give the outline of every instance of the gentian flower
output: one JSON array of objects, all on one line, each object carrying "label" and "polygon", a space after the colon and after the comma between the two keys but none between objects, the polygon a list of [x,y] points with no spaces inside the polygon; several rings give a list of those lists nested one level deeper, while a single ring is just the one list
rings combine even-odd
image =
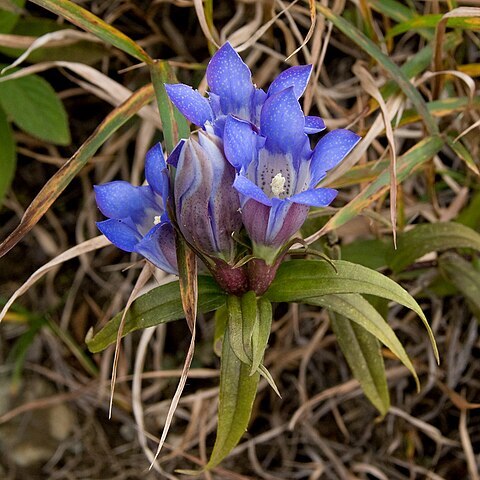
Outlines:
[{"label": "gentian flower", "polygon": [[176,168],[174,178],[174,200],[176,221],[179,229],[186,240],[197,253],[222,287],[231,293],[242,293],[247,290],[247,279],[244,269],[234,267],[237,254],[237,243],[233,237],[242,229],[242,218],[240,212],[240,202],[238,193],[233,187],[235,176],[235,169],[225,158],[220,137],[200,131],[197,140],[191,136],[182,146],[179,155],[168,160],[169,164]]},{"label": "gentian flower", "polygon": [[330,132],[321,139],[312,152],[308,137],[305,133],[305,118],[298,101],[294,87],[289,87],[267,98],[262,108],[260,119],[260,135],[251,123],[229,115],[226,121],[223,140],[226,157],[235,168],[237,173],[234,186],[240,194],[243,222],[253,244],[253,254],[265,260],[268,265],[274,265],[282,248],[300,228],[306,219],[310,206],[319,207],[329,206],[338,192],[330,188],[316,188],[317,184],[325,177],[327,171],[333,168],[347,155],[361,138],[349,130],[337,130]]},{"label": "gentian flower", "polygon": [[[146,154],[145,173],[148,185],[142,186],[134,186],[125,181],[115,181],[100,185],[94,186],[96,201],[100,211],[109,219],[97,223],[99,230],[115,245],[123,251],[139,253],[157,267],[169,273],[178,274],[175,246],[174,230],[166,211],[166,205],[169,188],[169,182],[166,164],[161,146],[157,144]],[[172,153],[170,159],[173,163],[180,152],[183,143],[180,143]]]},{"label": "gentian flower", "polygon": [[220,139],[214,136],[199,132],[198,141],[191,136],[183,145],[177,159],[167,161],[176,168],[174,187],[174,199],[177,223],[180,230],[187,241],[197,250],[206,256],[219,258],[228,263],[234,263],[236,252],[236,243],[232,237],[233,233],[238,233],[242,226],[239,196],[233,186],[235,175],[235,170],[225,158]]},{"label": "gentian flower", "polygon": [[[207,82],[210,89],[208,98],[203,97],[198,91],[187,85],[181,84],[165,85],[169,97],[182,114],[192,123],[205,129],[212,126],[216,135],[222,137],[225,123],[229,114],[250,122],[254,125],[259,126],[262,107],[268,98],[289,87],[293,87],[294,93],[297,99],[302,95],[308,83],[311,74],[312,66],[294,66],[281,73],[272,83],[267,92],[252,85],[252,76],[248,67],[231,45],[227,42],[215,53],[208,64],[206,72]],[[326,128],[321,118],[313,116],[306,116],[304,124],[304,132],[309,134],[320,132]]]}]

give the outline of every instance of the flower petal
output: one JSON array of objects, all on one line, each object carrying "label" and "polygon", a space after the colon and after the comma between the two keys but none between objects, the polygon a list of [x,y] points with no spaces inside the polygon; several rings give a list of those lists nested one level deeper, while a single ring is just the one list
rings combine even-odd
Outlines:
[{"label": "flower petal", "polygon": [[267,138],[264,148],[273,153],[292,153],[296,151],[303,150],[303,145],[308,139],[304,132],[305,123],[304,116],[297,99],[295,96],[293,87],[289,87],[267,99],[262,109],[260,123],[261,134]]},{"label": "flower petal", "polygon": [[117,219],[111,219],[98,222],[96,224],[98,228],[114,245],[123,250],[129,252],[135,251],[135,247],[142,237],[136,230],[127,225],[124,221]]},{"label": "flower petal", "polygon": [[181,139],[174,148],[170,154],[167,159],[167,164],[177,168],[178,161],[184,145],[186,140],[185,139]]},{"label": "flower petal", "polygon": [[251,123],[232,117],[230,114],[227,118],[223,138],[225,155],[227,159],[237,170],[246,169],[250,163],[255,157],[257,153],[257,141],[258,135],[253,131]]},{"label": "flower petal", "polygon": [[286,243],[301,227],[307,218],[309,207],[301,204],[293,203],[288,199],[283,200],[274,198],[272,201],[272,207],[270,214],[266,235],[266,243],[273,247],[279,248]]},{"label": "flower petal", "polygon": [[[100,210],[105,216],[115,219],[123,219],[129,217],[136,223],[143,215],[142,213],[148,209],[156,210],[160,207],[155,200],[154,194],[149,186],[136,187],[125,181],[115,181],[100,185],[95,185],[94,188],[97,204]],[[163,210],[159,214],[163,213]]]},{"label": "flower petal", "polygon": [[147,152],[145,162],[145,173],[146,179],[151,188],[159,195],[163,197],[165,188],[165,183],[167,179],[165,177],[166,164],[162,148],[160,143],[158,143]]},{"label": "flower petal", "polygon": [[317,207],[326,207],[334,200],[337,195],[337,190],[328,188],[319,188],[317,189],[312,189],[296,194],[288,199],[292,202]]},{"label": "flower petal", "polygon": [[312,158],[311,167],[312,178],[311,185],[312,187],[316,185],[325,172],[335,167],[339,162],[343,160],[359,141],[361,137],[351,131],[343,129],[338,129],[327,133],[318,143],[314,150]]},{"label": "flower petal", "polygon": [[204,97],[196,90],[189,86],[182,84],[164,84],[169,97],[174,104],[188,120],[198,126],[203,126],[208,121],[212,121],[213,117],[213,113],[208,100]]},{"label": "flower petal", "polygon": [[279,74],[270,86],[267,92],[268,96],[273,95],[289,87],[294,87],[294,93],[297,99],[302,96],[308,83],[312,69],[312,65],[305,65],[303,66],[295,66],[291,67]]},{"label": "flower petal", "polygon": [[220,104],[224,114],[232,113],[241,114],[244,109],[249,107],[250,99],[254,89],[251,79],[251,73],[248,67],[231,45],[227,42],[217,51],[210,61],[206,71],[207,81],[211,91],[220,97]]},{"label": "flower petal", "polygon": [[178,274],[178,270],[175,249],[174,230],[172,225],[168,222],[163,222],[153,227],[141,241],[137,243],[134,251],[140,254],[157,267],[171,274]]},{"label": "flower petal", "polygon": [[323,131],[326,127],[324,121],[320,117],[314,116],[306,116],[305,119],[305,127],[304,131],[308,134],[312,134],[317,133]]},{"label": "flower petal", "polygon": [[242,202],[243,205],[249,198],[251,198],[269,207],[272,203],[272,200],[256,185],[243,175],[237,175],[233,184],[234,188],[239,192],[246,197]]}]

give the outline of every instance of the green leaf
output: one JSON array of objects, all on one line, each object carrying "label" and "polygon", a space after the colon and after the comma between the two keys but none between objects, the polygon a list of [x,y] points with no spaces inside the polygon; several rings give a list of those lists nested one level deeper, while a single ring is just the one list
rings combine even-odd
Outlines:
[{"label": "green leaf", "polygon": [[[251,312],[243,312],[242,307],[242,300],[239,296],[231,295],[227,296],[228,326],[227,330],[230,338],[229,343],[230,347],[240,361],[247,365],[251,365],[251,358],[249,358],[250,351],[248,350],[249,344],[245,345],[244,340],[244,335],[247,336],[247,334],[243,332],[248,329],[251,335],[256,314],[254,309],[252,318]],[[251,324],[252,328],[248,328]]]},{"label": "green leaf", "polygon": [[131,55],[141,61],[148,63],[152,61],[148,55],[140,46],[127,36],[87,10],[72,2],[67,0],[32,0],[32,2],[37,4],[66,19],[83,29],[95,35],[99,38],[108,43]]},{"label": "green leaf", "polygon": [[413,297],[397,283],[380,273],[357,264],[339,260],[331,260],[337,271],[325,262],[317,260],[291,260],[281,265],[274,281],[265,295],[271,302],[308,302],[310,298],[333,294],[347,294],[351,293],[370,294],[394,301],[412,310],[419,315],[427,330],[437,359],[438,353],[434,337],[423,311]]},{"label": "green leaf", "polygon": [[0,82],[0,104],[8,115],[18,127],[30,134],[43,140],[59,145],[67,145],[71,142],[67,114],[61,101],[49,83],[37,75],[31,75],[24,77]]},{"label": "green leaf", "polygon": [[332,327],[340,346],[355,377],[360,383],[371,403],[384,415],[389,407],[389,397],[385,374],[383,359],[376,339],[380,340],[385,346],[391,350],[410,371],[418,384],[418,378],[414,368],[405,350],[392,329],[379,313],[359,294],[347,294],[343,295],[330,295],[308,300],[309,304],[321,306],[338,314],[332,317]]},{"label": "green leaf", "polygon": [[416,226],[411,230],[400,235],[397,240],[397,250],[392,249],[387,257],[390,268],[395,272],[399,272],[419,258],[428,253],[435,251],[442,251],[454,248],[470,248],[480,251],[480,234],[469,228],[458,223],[450,222],[443,223],[423,224]]},{"label": "green leaf", "polygon": [[154,61],[151,65],[150,71],[154,87],[161,120],[167,153],[171,152],[180,139],[189,137],[190,132],[187,120],[178,110],[169,99],[164,84],[167,83],[177,83],[177,80],[169,63],[165,61]]},{"label": "green leaf", "polygon": [[218,424],[215,444],[206,469],[210,469],[218,465],[231,451],[237,444],[247,429],[257,389],[259,374],[250,375],[249,366],[238,359],[230,343],[231,334],[227,331],[224,336],[221,360],[220,385],[218,415]]},{"label": "green leaf", "polygon": [[10,187],[15,172],[16,162],[16,150],[15,141],[9,124],[5,114],[1,108],[0,111],[0,146],[1,144],[0,153],[0,207],[4,197]]},{"label": "green leaf", "polygon": [[15,26],[19,18],[21,9],[25,6],[25,0],[2,0],[0,3],[0,34],[7,34],[11,32]]},{"label": "green leaf", "polygon": [[389,245],[385,241],[378,239],[372,239],[364,240],[358,239],[347,245],[341,247],[341,259],[354,263],[358,263],[369,268],[376,269],[383,267],[387,264],[386,257],[386,252],[389,251]]},{"label": "green leaf", "polygon": [[440,258],[439,263],[440,268],[445,277],[458,288],[468,301],[472,311],[479,321],[480,319],[480,272],[469,262],[460,256],[453,253],[447,253]]},{"label": "green leaf", "polygon": [[153,88],[151,84],[141,88],[111,112],[77,151],[48,181],[30,204],[17,227],[0,245],[0,258],[12,248],[32,229],[53,203],[94,154],[111,136],[115,132],[131,118],[145,105],[153,99]]},{"label": "green leaf", "polygon": [[272,320],[272,307],[270,301],[264,298],[260,298],[258,301],[258,312],[252,335],[252,357],[251,376],[259,368],[264,356],[265,349],[266,349],[271,330]]},{"label": "green leaf", "polygon": [[[123,336],[137,330],[184,318],[184,313],[180,296],[179,282],[175,281],[155,288],[135,300],[126,315]],[[198,289],[199,291],[198,310],[205,313],[216,309],[225,304],[226,296],[211,277],[199,277]],[[122,315],[120,312],[111,320],[92,338],[86,342],[91,352],[96,353],[115,343]]]}]

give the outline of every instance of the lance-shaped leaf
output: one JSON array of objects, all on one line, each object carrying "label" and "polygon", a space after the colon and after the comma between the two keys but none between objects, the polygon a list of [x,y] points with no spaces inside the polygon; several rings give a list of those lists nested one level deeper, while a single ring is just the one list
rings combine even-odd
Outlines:
[{"label": "lance-shaped leaf", "polygon": [[448,252],[441,257],[439,262],[440,268],[445,277],[458,288],[467,300],[472,311],[480,322],[480,271],[475,268],[472,264],[456,254]]},{"label": "lance-shaped leaf", "polygon": [[36,224],[62,192],[96,152],[108,139],[115,132],[131,118],[144,106],[153,99],[153,88],[150,84],[141,88],[118,107],[111,112],[88,139],[66,163],[53,175],[34,199],[23,216],[19,225],[0,245],[0,256],[2,256],[17,244]]},{"label": "lance-shaped leaf", "polygon": [[384,365],[377,339],[390,349],[410,371],[418,384],[418,378],[411,362],[403,347],[394,332],[377,311],[359,294],[347,294],[345,295],[328,295],[314,299],[310,299],[308,303],[326,308],[338,314],[332,316],[332,327],[340,346],[355,377],[361,385],[365,393],[375,407],[384,415],[387,411],[390,405]]},{"label": "lance-shaped leaf", "polygon": [[[259,298],[257,305],[257,315],[252,334],[251,344],[252,342],[252,357],[251,376],[260,367],[271,331],[272,319],[272,307],[270,301],[264,298]],[[272,382],[266,377],[274,390],[277,388],[272,386]]]},{"label": "lance-shaped leaf", "polygon": [[[155,288],[138,298],[132,305],[126,315],[123,336],[137,330],[180,319],[185,317],[180,294],[179,282],[175,281]],[[211,277],[199,277],[198,288],[199,295],[198,310],[205,313],[217,309],[226,303],[226,296]],[[94,353],[99,352],[115,342],[120,321],[122,316],[122,311],[111,320],[92,338],[86,341],[88,348]]]},{"label": "lance-shaped leaf", "polygon": [[415,261],[417,259],[430,252],[437,251],[442,251],[454,248],[470,248],[480,252],[480,234],[465,225],[453,222],[443,222],[445,223],[423,224],[416,226],[411,230],[399,236],[397,244],[397,250],[392,249],[387,257],[389,260],[388,264],[393,271],[398,272]]},{"label": "lance-shaped leaf", "polygon": [[380,273],[357,264],[339,260],[332,260],[335,270],[328,263],[317,260],[292,260],[282,264],[273,283],[265,295],[271,302],[308,302],[309,298],[332,294],[344,294],[351,293],[370,294],[394,301],[416,312],[422,320],[429,335],[437,360],[438,354],[435,339],[425,316],[419,305],[411,295],[397,283]]},{"label": "lance-shaped leaf", "polygon": [[223,340],[221,362],[220,385],[218,415],[218,423],[216,439],[212,453],[206,468],[210,469],[219,464],[231,451],[235,447],[247,428],[250,418],[257,389],[259,374],[250,375],[250,367],[239,359],[233,350],[230,341],[231,336],[227,328]]}]

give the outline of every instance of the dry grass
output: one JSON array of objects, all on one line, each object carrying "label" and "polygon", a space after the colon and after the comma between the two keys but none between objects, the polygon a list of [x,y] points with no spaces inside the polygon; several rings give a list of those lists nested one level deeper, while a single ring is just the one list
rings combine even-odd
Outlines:
[{"label": "dry grass", "polygon": [[[27,237],[0,261],[0,296],[6,301],[36,269],[73,247],[72,259],[53,266],[38,283],[31,284],[0,327],[0,373],[4,387],[0,392],[0,477],[7,479],[123,479],[186,478],[174,470],[204,465],[213,443],[216,422],[218,363],[212,348],[212,318],[200,316],[195,359],[163,451],[154,470],[148,471],[188,346],[188,326],[181,321],[127,336],[119,353],[116,386],[111,421],[108,416],[113,349],[91,356],[83,345],[89,328],[101,326],[126,304],[143,264],[110,246],[82,251],[83,242],[98,235],[94,222],[99,218],[91,186],[119,178],[141,184],[144,154],[158,135],[153,107],[149,107],[109,139]],[[380,420],[350,372],[330,330],[328,314],[312,307],[277,305],[266,362],[283,396],[279,399],[265,383],[261,383],[250,427],[242,442],[220,467],[202,475],[206,480],[225,479],[478,479],[480,440],[480,373],[478,325],[462,296],[440,293],[431,286],[437,271],[434,256],[400,276],[404,286],[420,299],[437,339],[442,363],[437,366],[423,328],[416,317],[400,307],[391,308],[389,320],[405,346],[420,376],[422,390],[418,393],[409,372],[384,351],[393,408]],[[180,81],[205,88],[204,69],[210,41],[220,43],[227,39],[240,46],[259,88],[267,85],[285,67],[284,59],[303,43],[311,24],[308,2],[268,1],[214,2],[214,29],[210,26],[200,1],[174,0],[135,2],[121,0],[113,2],[85,1],[80,4],[133,38],[154,57],[173,60]],[[374,110],[369,98],[382,98],[379,88],[389,79],[389,73],[318,14],[312,37],[286,64],[314,64],[314,79],[304,97],[305,112],[323,116],[328,128],[350,127],[364,135],[363,145],[338,171],[333,182],[342,183],[342,174],[354,166],[399,157],[426,135],[424,124],[417,120],[403,124],[397,120],[411,105],[404,96],[394,95]],[[72,146],[57,148],[17,132],[19,164],[13,186],[0,212],[1,238],[11,232],[38,190],[86,139],[111,109],[148,81],[148,71],[117,50],[109,49],[90,68],[58,63],[45,64],[45,76],[60,93],[68,110],[73,137]],[[357,217],[337,229],[339,247],[368,238],[391,238],[393,219],[401,233],[409,224],[457,220],[478,192],[478,176],[447,146],[398,187],[398,196],[377,195]],[[451,73],[430,77],[421,71],[414,81],[426,101],[470,95],[479,100],[475,75],[459,74],[460,66],[477,64],[480,40],[475,32],[466,30],[459,35],[459,47],[445,52],[441,69]],[[383,41],[393,21],[370,7],[378,2],[331,2],[329,7],[363,29],[398,66],[428,44],[423,32],[411,31]],[[477,130],[480,114],[478,104],[435,113],[441,133],[465,133],[463,140],[477,166],[479,149]],[[336,207],[344,205],[363,191],[371,179],[363,178],[342,187]],[[449,11],[448,2],[412,2],[420,15]],[[24,466],[17,460],[46,442],[50,447],[43,459]],[[52,16],[28,3],[27,15]],[[64,425],[67,433],[55,436],[53,424]],[[393,131],[385,130],[385,118],[394,118]],[[167,280],[158,271],[150,286]],[[65,404],[70,416],[52,409]],[[54,411],[54,421],[45,420]]]}]

